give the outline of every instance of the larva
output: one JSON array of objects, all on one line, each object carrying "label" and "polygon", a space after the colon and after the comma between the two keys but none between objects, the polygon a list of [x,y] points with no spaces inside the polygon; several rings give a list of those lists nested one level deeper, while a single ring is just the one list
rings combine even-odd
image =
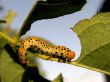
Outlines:
[{"label": "larva", "polygon": [[68,62],[72,60],[75,56],[75,53],[68,48],[67,48],[63,46],[54,46],[48,45],[50,44],[46,41],[38,37],[32,36],[34,37],[29,37],[27,38],[22,42],[20,48],[19,46],[18,54],[21,62],[25,64],[27,63],[26,53],[27,49],[33,46],[38,48],[40,50],[44,52],[42,53],[46,53],[45,54],[50,56],[53,57],[57,57],[58,59],[64,61],[62,62],[68,61]]}]

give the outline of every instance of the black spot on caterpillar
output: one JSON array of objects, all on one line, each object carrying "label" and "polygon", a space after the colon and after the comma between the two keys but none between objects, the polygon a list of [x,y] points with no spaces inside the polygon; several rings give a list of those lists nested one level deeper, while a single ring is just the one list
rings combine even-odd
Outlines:
[{"label": "black spot on caterpillar", "polygon": [[58,59],[64,61],[62,62],[68,61],[68,62],[72,60],[75,56],[75,53],[68,48],[67,48],[63,46],[54,46],[48,45],[50,44],[46,41],[38,37],[32,36],[34,37],[29,37],[27,38],[22,42],[20,48],[19,46],[18,54],[21,62],[25,64],[29,63],[27,62],[26,53],[27,49],[33,46],[36,47],[42,51],[47,55],[51,54],[51,57],[57,57]]}]

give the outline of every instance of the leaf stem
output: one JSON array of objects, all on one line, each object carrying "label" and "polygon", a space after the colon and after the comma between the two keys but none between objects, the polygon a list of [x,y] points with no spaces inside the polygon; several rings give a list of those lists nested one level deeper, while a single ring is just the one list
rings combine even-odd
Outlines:
[{"label": "leaf stem", "polygon": [[70,63],[70,64],[84,68],[88,69],[99,72],[110,75],[110,72],[109,72],[105,70],[96,68],[91,66],[86,66],[88,65],[81,64],[75,61],[73,62]]},{"label": "leaf stem", "polygon": [[29,19],[29,18],[31,14],[35,8],[38,1],[37,0],[35,4],[31,9],[31,10],[26,18],[23,23],[18,33],[17,32],[18,37],[19,37],[24,34],[26,33],[23,33],[23,30],[27,27],[25,25],[28,23]]},{"label": "leaf stem", "polygon": [[9,36],[2,32],[0,32],[0,36],[4,38],[9,42],[13,44],[15,44],[15,40],[14,42],[13,38],[9,37]]}]

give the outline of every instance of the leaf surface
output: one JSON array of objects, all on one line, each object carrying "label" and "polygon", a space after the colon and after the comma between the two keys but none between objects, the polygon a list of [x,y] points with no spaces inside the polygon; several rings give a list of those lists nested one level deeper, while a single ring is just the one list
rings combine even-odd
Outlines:
[{"label": "leaf surface", "polygon": [[110,74],[110,14],[109,12],[107,13],[102,13],[95,16],[89,20],[88,19],[80,21],[81,22],[77,23],[73,29],[73,30],[78,36],[80,40],[81,44],[81,54],[79,58],[74,62],[71,63],[82,67],[88,68],[92,70],[98,71],[108,74]]},{"label": "leaf surface", "polygon": [[38,20],[45,19],[55,18],[61,16],[68,14],[74,13],[75,12],[81,10],[81,9],[86,2],[86,0],[49,0],[45,1],[39,1],[34,4],[36,5],[33,5],[33,7],[30,12],[26,19],[25,20],[23,24],[19,33],[18,32],[19,36],[20,36],[26,33],[30,28],[32,23]]},{"label": "leaf surface", "polygon": [[5,49],[3,50],[2,51],[0,55],[0,70],[1,82],[21,82],[22,80],[22,75],[25,70],[23,69],[25,68],[23,68],[18,64],[15,63],[6,50]]}]

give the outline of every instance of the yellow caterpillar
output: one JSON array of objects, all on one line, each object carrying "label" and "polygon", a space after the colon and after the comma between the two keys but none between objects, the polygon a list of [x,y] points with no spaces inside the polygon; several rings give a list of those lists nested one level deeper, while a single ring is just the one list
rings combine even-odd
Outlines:
[{"label": "yellow caterpillar", "polygon": [[29,37],[27,38],[22,42],[20,47],[19,48],[18,53],[20,60],[23,64],[27,64],[26,52],[28,48],[32,47],[32,46],[36,47],[42,51],[47,55],[49,55],[49,56],[58,58],[59,60],[63,60],[65,62],[66,61],[70,62],[75,56],[75,53],[68,48],[66,48],[63,46],[54,46],[48,45],[50,44],[46,41],[38,37],[32,36],[34,37]]}]

